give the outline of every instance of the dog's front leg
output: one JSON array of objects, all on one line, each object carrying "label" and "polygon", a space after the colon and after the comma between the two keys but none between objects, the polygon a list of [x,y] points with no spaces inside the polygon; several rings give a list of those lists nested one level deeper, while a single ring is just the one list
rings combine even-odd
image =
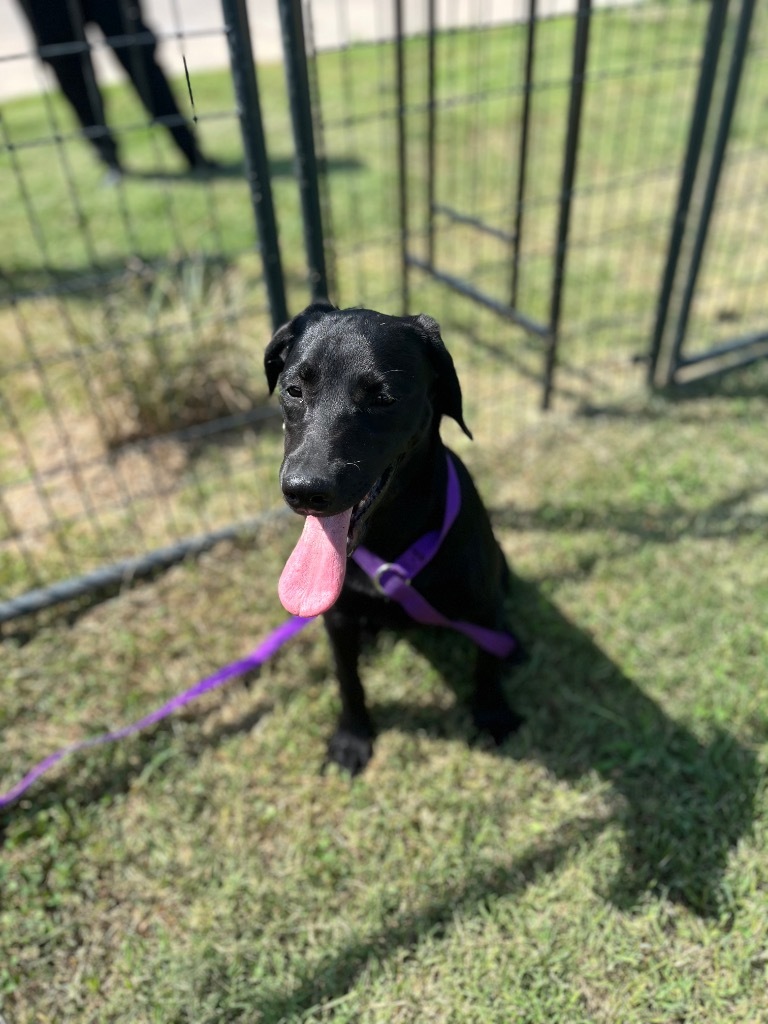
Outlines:
[{"label": "dog's front leg", "polygon": [[324,615],[325,625],[330,641],[339,685],[342,708],[337,727],[328,744],[328,762],[334,762],[354,776],[365,768],[373,753],[374,730],[366,707],[364,690],[358,672],[358,661],[360,649],[360,626],[357,620],[334,608]]},{"label": "dog's front leg", "polygon": [[490,736],[496,745],[500,745],[523,724],[523,719],[510,706],[502,687],[502,679],[505,662],[494,655],[478,648],[475,666],[475,673],[471,709],[474,723],[478,730]]}]

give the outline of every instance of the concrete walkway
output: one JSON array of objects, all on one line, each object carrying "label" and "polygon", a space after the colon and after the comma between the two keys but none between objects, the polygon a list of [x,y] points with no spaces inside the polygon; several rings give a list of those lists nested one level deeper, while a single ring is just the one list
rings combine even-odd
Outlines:
[{"label": "concrete walkway", "polygon": [[[186,58],[190,72],[227,66],[228,56],[220,7],[216,0],[144,0],[143,6],[147,20],[163,39],[160,56],[167,73],[174,77],[183,74],[182,52]],[[312,0],[312,11],[315,40],[319,50],[349,43],[393,38],[394,30],[393,3],[383,0]],[[44,85],[52,82],[52,76],[32,52],[32,37],[16,0],[0,0],[0,100],[42,91]],[[526,0],[438,0],[438,23],[443,26],[457,27],[474,23],[491,24],[525,19],[528,6]],[[277,61],[282,57],[277,3],[264,0],[247,0],[255,53],[258,61]],[[105,84],[121,80],[123,73],[114,57],[95,34],[91,39],[96,46],[95,59],[98,79]],[[407,33],[423,30],[426,20],[426,2],[405,2]],[[572,12],[576,7],[576,0],[539,0],[540,16]],[[627,6],[640,0],[597,0],[596,6]]]}]

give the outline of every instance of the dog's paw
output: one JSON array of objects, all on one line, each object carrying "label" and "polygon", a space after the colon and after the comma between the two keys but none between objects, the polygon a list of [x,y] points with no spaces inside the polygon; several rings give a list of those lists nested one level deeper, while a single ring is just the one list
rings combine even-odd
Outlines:
[{"label": "dog's paw", "polygon": [[491,708],[472,708],[473,723],[479,732],[491,738],[496,746],[500,746],[512,735],[517,732],[524,723],[525,719],[506,706],[498,706]]},{"label": "dog's paw", "polygon": [[373,741],[371,737],[357,734],[340,727],[329,740],[325,765],[335,764],[354,777],[364,770],[373,755]]}]

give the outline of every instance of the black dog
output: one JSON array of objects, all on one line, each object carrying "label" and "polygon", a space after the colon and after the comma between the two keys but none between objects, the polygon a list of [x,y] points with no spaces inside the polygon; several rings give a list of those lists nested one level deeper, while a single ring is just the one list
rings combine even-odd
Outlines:
[{"label": "black dog", "polygon": [[[287,504],[306,519],[303,536],[281,578],[280,595],[288,610],[304,615],[324,614],[340,685],[342,709],[338,727],[329,744],[329,758],[355,774],[370,760],[374,733],[358,672],[361,626],[403,626],[412,620],[349,556],[363,543],[386,564],[394,562],[417,540],[442,527],[451,459],[460,491],[460,510],[434,556],[415,578],[413,588],[443,616],[500,633],[505,631],[503,604],[510,573],[468,470],[452,452],[449,457],[438,432],[442,414],[452,417],[470,437],[462,416],[462,394],[451,356],[443,344],[437,323],[428,316],[394,317],[363,309],[339,310],[327,303],[314,303],[275,333],[264,355],[270,395],[279,381],[286,445],[279,479]],[[478,647],[471,708],[476,725],[500,744],[520,723],[500,688],[503,658]]]}]

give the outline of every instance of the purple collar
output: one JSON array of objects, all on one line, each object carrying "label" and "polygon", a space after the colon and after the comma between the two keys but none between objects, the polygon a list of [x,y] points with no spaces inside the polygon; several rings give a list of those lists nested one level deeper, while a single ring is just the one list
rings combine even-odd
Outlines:
[{"label": "purple collar", "polygon": [[456,469],[450,454],[446,452],[447,472],[447,489],[443,522],[441,528],[423,535],[394,562],[386,562],[365,547],[358,547],[352,555],[353,560],[371,579],[376,587],[382,594],[398,603],[416,622],[450,628],[466,635],[478,646],[500,658],[507,658],[517,646],[515,638],[509,633],[493,630],[461,620],[450,620],[439,612],[411,586],[412,580],[436,555],[458,514],[461,506],[461,491]]}]

